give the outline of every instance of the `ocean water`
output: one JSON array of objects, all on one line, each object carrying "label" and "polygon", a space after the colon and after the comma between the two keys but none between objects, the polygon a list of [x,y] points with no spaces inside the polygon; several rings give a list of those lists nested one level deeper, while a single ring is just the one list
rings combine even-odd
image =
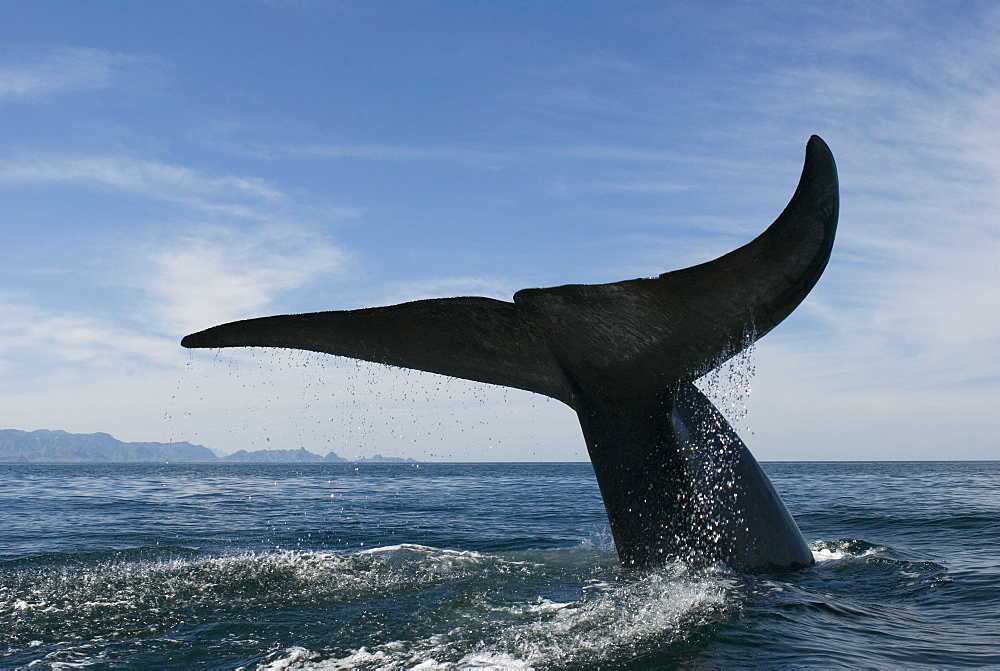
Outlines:
[{"label": "ocean water", "polygon": [[1000,667],[1000,462],[896,463],[764,463],[819,562],[805,571],[743,576],[721,567],[695,569],[676,563],[647,574],[621,573],[590,464],[0,465],[0,668],[173,668],[318,669],[846,667]]}]

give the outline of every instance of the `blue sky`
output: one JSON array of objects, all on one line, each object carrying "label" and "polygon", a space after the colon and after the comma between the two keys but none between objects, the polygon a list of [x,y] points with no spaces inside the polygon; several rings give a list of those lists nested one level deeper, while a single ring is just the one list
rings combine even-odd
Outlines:
[{"label": "blue sky", "polygon": [[231,319],[282,313],[354,308],[437,296],[482,295],[507,299],[520,288],[649,276],[714,258],[754,237],[776,217],[794,190],[808,136],[821,134],[837,156],[843,192],[839,235],[827,272],[802,307],[730,369],[753,367],[755,374],[735,400],[737,426],[760,459],[994,459],[1000,457],[1000,203],[1000,9],[992,2],[477,3],[193,2],[0,2],[0,426],[106,432],[125,440],[191,440],[224,452],[269,447],[466,460],[586,459],[573,411],[531,394],[314,355],[244,351],[189,354],[177,344],[183,334]]}]

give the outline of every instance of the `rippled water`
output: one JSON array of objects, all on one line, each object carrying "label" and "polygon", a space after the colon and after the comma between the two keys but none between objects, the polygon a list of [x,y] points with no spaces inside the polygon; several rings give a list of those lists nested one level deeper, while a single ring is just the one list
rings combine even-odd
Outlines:
[{"label": "rippled water", "polygon": [[593,476],[588,464],[234,465],[0,465],[0,668],[140,667],[173,668],[585,668],[602,667],[667,668],[737,666],[912,667],[1000,666],[1000,463],[778,463],[765,466],[813,548],[818,565],[798,572],[753,576],[673,564],[646,575],[621,574]]}]

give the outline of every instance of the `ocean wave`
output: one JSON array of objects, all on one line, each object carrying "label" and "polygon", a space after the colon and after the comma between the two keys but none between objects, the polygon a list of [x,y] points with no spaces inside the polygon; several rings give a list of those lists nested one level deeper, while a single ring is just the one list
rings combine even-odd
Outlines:
[{"label": "ocean wave", "polygon": [[[950,575],[941,565],[908,559],[897,549],[854,538],[811,543],[818,567],[788,574],[743,576],[720,567],[694,568],[676,562],[644,574],[622,574],[614,555],[588,544],[556,549],[496,553],[457,550],[416,544],[393,544],[356,551],[277,551],[211,556],[189,548],[143,549],[43,556],[7,563],[0,586],[0,618],[8,624],[0,634],[0,662],[16,660],[15,666],[97,666],[123,660],[140,665],[143,659],[168,659],[190,649],[194,639],[202,649],[224,648],[232,666],[265,669],[410,669],[577,667],[637,663],[656,667],[658,660],[698,660],[698,640],[756,645],[739,621],[755,617],[758,629],[776,622],[786,638],[817,641],[822,627],[845,620],[880,622],[887,635],[907,636],[903,629],[885,624],[907,615],[872,605],[874,596],[891,593],[915,603],[948,595]],[[831,660],[814,654],[817,663]]]},{"label": "ocean wave", "polygon": [[[21,659],[37,650],[32,662],[55,665],[99,665],[108,649],[121,658],[148,648],[183,647],[186,638],[212,620],[235,621],[254,613],[282,611],[362,611],[392,610],[406,601],[417,606],[392,628],[407,635],[350,648],[314,649],[296,645],[262,653],[259,669],[308,668],[521,668],[581,663],[586,660],[623,659],[682,638],[726,611],[728,583],[726,572],[694,571],[678,563],[627,581],[618,580],[617,561],[609,565],[607,553],[578,546],[566,549],[496,554],[399,543],[350,553],[289,551],[221,556],[150,556],[148,551],[89,553],[84,561],[67,556],[23,563],[0,586],[0,614],[14,625],[0,636],[0,649],[21,650]],[[568,575],[573,577],[562,589],[563,598],[544,593]],[[258,641],[249,636],[238,642],[254,648]],[[59,633],[72,630],[72,641]]]},{"label": "ocean wave", "polygon": [[532,668],[539,666],[562,666],[632,658],[647,651],[685,638],[696,630],[723,617],[731,605],[731,581],[725,571],[696,572],[678,563],[627,582],[594,582],[579,591],[576,601],[562,602],[536,596],[533,600],[511,599],[503,590],[487,591],[463,606],[458,626],[447,626],[422,636],[336,652],[312,651],[296,646],[274,654],[259,667],[263,669],[383,669]]},{"label": "ocean wave", "polygon": [[885,546],[871,544],[860,540],[841,539],[833,541],[818,541],[810,544],[810,549],[817,564],[844,559],[853,559],[885,553],[890,550]]},{"label": "ocean wave", "polygon": [[282,551],[203,557],[132,558],[135,552],[88,553],[84,555],[59,555],[63,560],[21,562],[21,566],[8,567],[5,580],[0,585],[0,614],[28,611],[54,612],[63,616],[85,611],[89,618],[102,610],[154,608],[160,601],[168,600],[172,608],[209,599],[277,599],[299,603],[302,598],[351,599],[361,595],[455,579],[483,565],[520,565],[493,556],[413,545],[395,545],[352,553],[338,552]]}]

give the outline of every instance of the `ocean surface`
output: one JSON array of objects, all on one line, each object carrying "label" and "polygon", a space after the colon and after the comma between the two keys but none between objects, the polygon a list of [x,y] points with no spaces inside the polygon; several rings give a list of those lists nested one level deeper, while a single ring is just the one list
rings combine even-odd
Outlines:
[{"label": "ocean surface", "polygon": [[886,463],[764,463],[819,562],[805,571],[743,576],[720,567],[696,569],[674,563],[646,575],[621,573],[590,464],[0,465],[0,668],[440,669],[445,668],[1000,667],[1000,462]]}]

